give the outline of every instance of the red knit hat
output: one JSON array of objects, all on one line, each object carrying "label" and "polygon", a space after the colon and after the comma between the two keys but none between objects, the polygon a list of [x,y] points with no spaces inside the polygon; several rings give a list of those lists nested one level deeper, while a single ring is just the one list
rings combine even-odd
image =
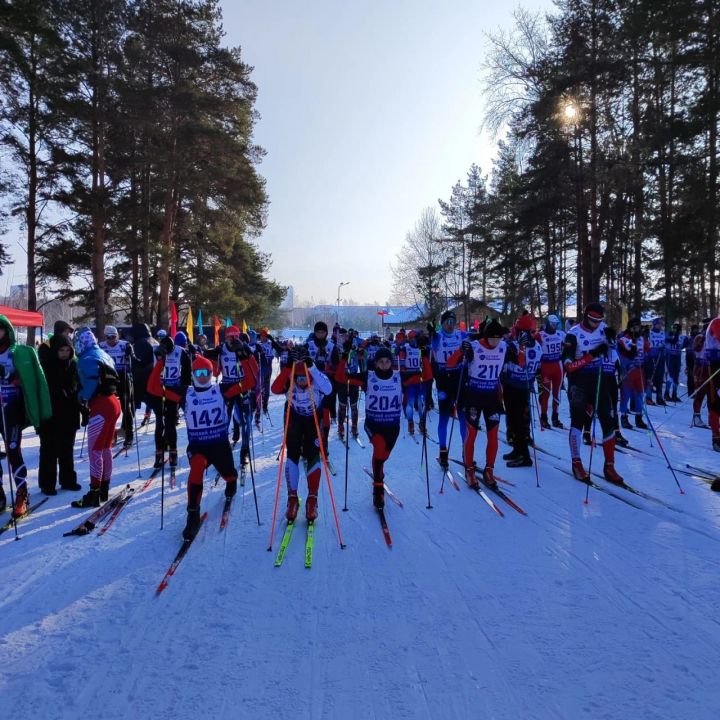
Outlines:
[{"label": "red knit hat", "polygon": [[525,314],[516,320],[515,327],[519,330],[528,331],[532,331],[536,330],[536,321],[533,315],[529,314]]},{"label": "red knit hat", "polygon": [[240,336],[240,330],[237,326],[234,325],[228,326],[225,331],[225,337],[233,336],[238,337]]}]

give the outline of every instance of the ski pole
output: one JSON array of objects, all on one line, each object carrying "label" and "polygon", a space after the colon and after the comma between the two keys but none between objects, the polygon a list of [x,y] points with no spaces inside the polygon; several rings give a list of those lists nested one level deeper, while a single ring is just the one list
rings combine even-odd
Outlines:
[{"label": "ski pole", "polygon": [[[162,442],[161,473],[161,531],[164,527],[164,502],[165,480],[165,453],[166,445],[167,423],[167,419],[165,416],[165,410],[166,396],[164,380],[165,378],[163,377],[162,389],[161,410],[160,417],[156,417],[156,422],[160,422],[161,418],[163,423]],[[163,375],[165,374],[165,368],[163,368]]]},{"label": "ski pole", "polygon": [[[347,503],[348,491],[348,477],[349,471],[348,467],[349,463],[349,445],[350,423],[350,417],[348,412],[346,412],[346,418],[345,449],[345,473],[344,496],[344,504],[343,511],[348,511]],[[347,378],[346,389],[346,398],[349,402],[350,390],[350,383],[349,378]]]},{"label": "ski pole", "polygon": [[[600,393],[600,389],[602,378],[602,373],[603,369],[602,360],[600,360],[597,382],[595,401],[593,409],[592,426],[592,431],[591,448],[588,469],[588,474],[589,480],[591,476],[592,462],[595,445],[595,427],[597,418]],[[589,504],[589,492],[590,482],[586,486],[586,494],[584,504]]]},{"label": "ski pole", "polygon": [[[531,436],[533,447],[534,460],[536,479],[536,487],[540,488],[537,452],[535,440],[534,429],[532,395],[537,402],[537,396],[533,390],[531,390],[529,375],[527,367],[525,369],[527,389],[530,396],[529,398],[530,424]],[[541,425],[541,431],[542,429],[542,423]]]},{"label": "ski pole", "polygon": [[83,428],[83,436],[81,441],[81,445],[80,452],[78,458],[78,459],[82,459],[83,451],[87,428],[87,423]]},{"label": "ski pole", "polygon": [[[431,503],[430,493],[429,472],[429,466],[427,454],[427,433],[423,432],[423,439],[422,452],[425,464],[426,484],[427,497],[428,503],[425,509],[432,509],[433,507]],[[427,410],[425,406],[423,406],[423,428],[426,428],[426,420]],[[445,473],[443,473],[443,481],[444,483]]]},{"label": "ski pole", "polygon": [[139,445],[139,439],[137,421],[137,410],[135,404],[134,382],[134,378],[132,374],[132,359],[130,362],[130,372],[128,376],[130,384],[131,406],[133,419],[134,435],[134,440],[136,448],[136,452],[138,473],[137,479],[142,478],[140,466]]},{"label": "ski pole", "polygon": [[699,387],[695,389],[692,393],[686,394],[686,397],[689,399],[693,397],[707,384],[720,372],[720,367],[714,371]]},{"label": "ski pole", "polygon": [[286,446],[293,395],[295,374],[295,366],[297,361],[293,361],[291,369],[291,375],[290,384],[287,396],[285,416],[284,431],[279,457],[278,476],[275,495],[273,516],[269,541],[268,551],[272,551],[272,547],[279,502],[280,489],[282,474],[284,463]]},{"label": "ski pole", "polygon": [[14,529],[16,541],[20,539],[17,527],[17,520],[14,515],[15,505],[15,494],[13,488],[15,480],[10,459],[10,450],[8,438],[8,429],[6,420],[5,403],[0,388],[0,408],[2,420],[2,431],[5,447],[6,457],[8,470],[11,501],[11,518]]},{"label": "ski pole", "polygon": [[261,524],[259,514],[258,500],[257,499],[256,488],[253,465],[254,459],[254,447],[252,425],[250,428],[250,433],[252,452],[249,465],[250,467],[251,481],[256,511],[256,515],[258,524],[259,527]]},{"label": "ski pole", "polygon": [[679,489],[681,494],[685,494],[685,492],[680,484],[673,467],[651,420],[646,404],[644,407],[647,420],[651,430],[655,437],[669,469]]},{"label": "ski pole", "polygon": [[[454,405],[456,415],[457,413],[457,407],[463,380],[463,376],[468,362],[464,359],[461,367],[459,380]],[[453,416],[451,422],[450,434],[449,434],[447,447],[448,451],[450,450],[451,442],[453,434],[455,421],[455,416]],[[443,493],[445,479],[447,473],[443,473],[443,478],[441,484],[440,493]]]},{"label": "ski pole", "polygon": [[327,458],[321,433],[317,410],[315,402],[310,370],[306,365],[309,396],[313,412],[313,416],[320,452],[324,468],[334,517],[337,531],[339,544],[341,549],[345,549],[345,545],[342,540],[339,522],[330,475]]}]

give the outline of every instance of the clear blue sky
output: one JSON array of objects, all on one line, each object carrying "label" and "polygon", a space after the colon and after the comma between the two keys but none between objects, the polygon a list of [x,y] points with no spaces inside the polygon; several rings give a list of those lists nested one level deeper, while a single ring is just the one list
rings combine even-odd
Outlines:
[{"label": "clear blue sky", "polygon": [[[228,44],[242,46],[245,61],[255,68],[252,76],[259,89],[257,108],[262,116],[256,127],[256,140],[268,153],[259,169],[266,179],[270,202],[268,224],[259,244],[274,257],[271,275],[284,285],[294,285],[297,299],[334,302],[339,282],[350,281],[341,294],[358,302],[386,302],[392,286],[390,264],[424,208],[449,197],[452,185],[476,162],[488,173],[497,141],[479,134],[482,112],[480,65],[485,48],[484,32],[510,26],[513,4],[484,0],[221,0]],[[549,0],[529,0],[521,4],[528,9],[551,9]]]}]

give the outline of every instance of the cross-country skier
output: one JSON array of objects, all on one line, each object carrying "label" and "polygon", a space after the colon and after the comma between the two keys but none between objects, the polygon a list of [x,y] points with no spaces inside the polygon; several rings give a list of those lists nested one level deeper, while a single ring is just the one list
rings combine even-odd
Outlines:
[{"label": "cross-country skier", "polygon": [[121,426],[124,431],[124,450],[132,446],[134,434],[134,424],[135,400],[131,391],[131,383],[128,379],[132,366],[132,361],[135,360],[132,345],[128,341],[120,339],[117,329],[111,325],[105,327],[105,341],[98,344],[111,357],[120,382],[118,393],[121,404],[122,417]]},{"label": "cross-country skier", "polygon": [[87,431],[87,440],[90,476],[90,488],[83,498],[71,504],[75,507],[97,507],[108,498],[113,466],[112,447],[115,431],[115,426],[121,411],[120,402],[117,396],[119,381],[113,362],[109,355],[99,347],[96,337],[89,328],[85,327],[77,331],[74,339],[76,352],[78,356],[78,369],[80,384],[79,399],[87,405],[89,412]]},{"label": "cross-country skier", "polygon": [[225,481],[225,498],[235,497],[237,489],[237,471],[234,465],[233,455],[227,432],[228,423],[226,403],[219,386],[212,382],[212,362],[198,354],[192,364],[192,384],[187,390],[182,401],[188,436],[187,456],[190,468],[187,491],[187,519],[183,534],[183,539],[192,540],[198,532],[200,525],[200,510],[205,470],[212,464]]},{"label": "cross-country skier", "polygon": [[432,379],[432,371],[429,360],[429,351],[427,346],[422,350],[417,344],[417,334],[416,330],[410,330],[405,338],[404,333],[396,333],[394,353],[396,366],[400,372],[404,391],[403,408],[408,425],[408,433],[413,437],[415,432],[414,417],[415,408],[419,415],[419,425],[420,433],[424,435],[425,431],[425,398],[426,394],[425,383]]},{"label": "cross-country skier", "polygon": [[598,302],[591,302],[584,308],[582,321],[569,330],[564,342],[563,361],[569,384],[568,394],[571,414],[571,427],[569,435],[569,443],[572,461],[571,469],[575,478],[587,483],[590,478],[581,461],[582,432],[586,415],[590,411],[596,414],[602,429],[602,443],[605,460],[604,467],[604,479],[616,484],[623,484],[623,479],[615,469],[615,437],[611,406],[608,393],[601,393],[598,384],[602,382],[602,357],[609,351],[604,331],[604,309]]},{"label": "cross-country skier", "polygon": [[[332,384],[328,377],[316,367],[306,345],[293,347],[288,356],[289,365],[281,370],[270,388],[273,394],[286,395],[290,413],[287,426],[287,435],[285,439],[287,457],[285,472],[288,495],[286,517],[289,522],[293,522],[296,518],[299,506],[298,490],[299,480],[299,463],[301,456],[305,461],[308,492],[305,509],[307,522],[314,522],[318,514],[318,495],[321,477],[320,445],[322,438],[318,437],[319,423],[319,415],[323,397],[332,392]],[[291,380],[293,391],[290,396]],[[312,396],[309,390],[312,383]]]},{"label": "cross-country skier", "polygon": [[664,400],[667,401],[679,402],[678,392],[679,380],[682,358],[682,351],[685,350],[688,344],[688,338],[682,332],[681,323],[675,322],[671,332],[667,333],[665,340],[665,351],[667,366],[667,378],[665,386]]},{"label": "cross-country skier", "polygon": [[[309,336],[307,344],[308,352],[316,367],[330,380],[332,388],[330,392],[324,396],[321,419],[324,447],[327,456],[329,456],[329,448],[328,441],[331,418],[335,416],[337,393],[334,383],[336,369],[340,359],[340,351],[334,339],[328,339],[328,332],[327,323],[318,320],[314,327],[313,333]],[[335,330],[339,331],[337,324]]]},{"label": "cross-country skier", "polygon": [[[654,317],[652,323],[648,336],[648,340],[650,344],[650,350],[646,358],[645,367],[645,386],[646,404],[651,405],[667,405],[662,396],[666,362],[664,325],[662,317]],[[655,391],[655,403],[652,399],[653,387]]]},{"label": "cross-country skier", "polygon": [[703,400],[707,399],[709,410],[710,400],[710,384],[707,382],[710,376],[710,368],[705,349],[706,335],[711,319],[707,317],[703,322],[702,331],[693,339],[693,349],[695,360],[694,380],[697,390],[693,400],[693,415],[692,426],[700,428],[707,429],[709,426],[703,422],[701,415]]},{"label": "cross-country skier", "polygon": [[552,426],[562,429],[563,425],[559,418],[558,413],[560,401],[560,392],[563,382],[563,369],[560,361],[565,333],[560,327],[560,321],[557,315],[549,315],[545,325],[536,335],[536,340],[540,345],[542,352],[539,377],[541,382],[540,389],[540,401],[541,409],[540,424],[547,429],[551,428],[547,415],[549,397],[552,392]]},{"label": "cross-country skier", "polygon": [[712,434],[712,449],[720,453],[720,380],[719,376],[720,366],[720,315],[710,322],[706,331],[704,352],[705,358],[709,365],[710,380],[708,384],[710,388],[708,396],[708,408],[709,422]]},{"label": "cross-country skier", "polygon": [[640,318],[631,318],[624,333],[617,341],[617,348],[622,375],[620,408],[621,424],[624,429],[633,429],[628,417],[629,406],[633,407],[635,414],[635,427],[642,430],[649,429],[643,419],[644,387],[644,361],[650,350],[649,341],[642,335]]}]

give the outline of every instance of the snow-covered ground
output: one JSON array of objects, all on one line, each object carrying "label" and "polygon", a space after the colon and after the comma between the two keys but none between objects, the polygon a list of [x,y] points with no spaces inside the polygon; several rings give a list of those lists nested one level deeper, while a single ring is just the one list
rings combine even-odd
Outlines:
[{"label": "snow-covered ground", "polygon": [[[637,431],[626,434],[639,451],[618,455],[617,467],[627,481],[657,500],[612,489],[622,500],[591,488],[589,505],[583,503],[585,488],[553,466],[568,467],[566,431],[536,431],[537,445],[565,459],[538,453],[539,489],[534,468],[510,470],[498,459],[496,472],[517,487],[503,486],[528,513],[526,518],[499,502],[506,516],[501,518],[464,485],[459,493],[446,484],[441,495],[436,444],[429,443],[432,510],[427,508],[424,470],[420,470],[420,446],[402,435],[387,467],[387,483],[405,503],[404,510],[388,502],[387,515],[395,546],[388,550],[371,503],[370,481],[363,472],[371,454],[352,442],[349,449],[348,512],[343,512],[345,453],[332,428],[331,456],[338,473],[333,482],[345,549],[340,549],[324,479],[312,569],[304,568],[304,524],[299,524],[282,568],[273,567],[284,523],[279,523],[272,553],[267,552],[281,439],[282,401],[273,397],[262,436],[256,433],[257,489],[262,526],[257,525],[249,479],[225,532],[218,527],[223,492],[209,472],[202,504],[210,517],[166,591],[157,598],[154,591],[178,548],[185,517],[186,459],[178,476],[182,487],[165,493],[165,528],[160,531],[160,478],[132,500],[111,530],[103,536],[61,537],[88,513],[68,507],[75,494],[62,492],[19,525],[20,542],[9,531],[0,537],[0,703],[12,718],[152,718],[156,720],[194,718],[423,718],[716,720],[720,715],[720,695],[716,681],[720,651],[720,499],[703,480],[678,474],[686,495],[681,495],[653,439]],[[720,471],[707,430],[689,429],[690,405],[649,409],[665,447],[678,469],[687,463]],[[139,484],[135,454],[116,460],[115,485]],[[147,477],[152,459],[152,435],[141,431],[142,476]],[[37,462],[37,440],[31,432],[25,434],[25,457],[31,469]],[[479,435],[476,459],[484,461],[484,435]],[[86,488],[87,461],[77,464]],[[451,455],[460,457],[457,427]],[[434,436],[438,416],[430,415],[430,431]],[[38,499],[36,471],[29,480]],[[601,469],[600,451],[592,464]]]}]

